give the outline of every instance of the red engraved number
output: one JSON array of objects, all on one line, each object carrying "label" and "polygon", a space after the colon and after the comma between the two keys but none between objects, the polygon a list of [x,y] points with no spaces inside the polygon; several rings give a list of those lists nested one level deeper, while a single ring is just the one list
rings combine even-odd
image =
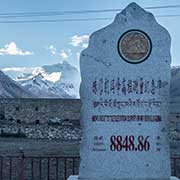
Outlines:
[{"label": "red engraved number", "polygon": [[150,149],[150,143],[148,141],[149,136],[147,136],[144,142],[144,150],[147,151]]},{"label": "red engraved number", "polygon": [[143,139],[143,136],[139,136],[138,139],[138,149],[139,151],[143,151],[144,146],[143,141],[144,137]]},{"label": "red engraved number", "polygon": [[121,141],[122,143],[122,137],[121,136],[117,136],[117,151],[121,151],[122,150],[122,146]]},{"label": "red engraved number", "polygon": [[149,136],[146,137],[144,141],[144,137],[143,136],[139,136],[138,139],[138,150],[140,151],[144,151],[142,150],[148,151],[150,148],[150,144],[148,140]]},{"label": "red engraved number", "polygon": [[111,151],[116,151],[117,146],[116,145],[116,136],[111,136],[110,140],[111,142],[111,143],[110,147]]},{"label": "red engraved number", "polygon": [[128,142],[128,136],[126,136],[123,142],[123,148],[125,148],[125,151],[128,151],[129,147]]},{"label": "red engraved number", "polygon": [[110,150],[113,151],[122,151],[123,147],[125,150],[126,151],[149,151],[150,147],[150,144],[148,140],[149,136],[147,136],[144,140],[144,137],[142,136],[138,136],[137,139],[137,146],[135,143],[135,137],[133,135],[129,136],[125,136],[124,140],[123,141],[123,137],[119,135],[117,136],[113,136],[115,135],[111,136],[110,141],[111,142],[110,146]]},{"label": "red engraved number", "polygon": [[134,136],[125,136],[125,138],[123,142],[123,147],[125,150],[126,151],[133,151],[135,149],[134,140],[135,139]]},{"label": "red engraved number", "polygon": [[135,140],[134,136],[130,135],[132,136],[129,136],[129,151],[134,151],[135,147],[134,142],[134,138]]}]

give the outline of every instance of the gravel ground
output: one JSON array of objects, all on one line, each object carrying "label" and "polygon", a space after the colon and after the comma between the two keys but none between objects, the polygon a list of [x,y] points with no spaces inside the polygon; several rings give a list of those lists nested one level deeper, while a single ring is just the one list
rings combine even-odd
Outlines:
[{"label": "gravel ground", "polygon": [[27,156],[78,156],[79,154],[79,141],[74,140],[72,141],[49,140],[40,140],[30,139],[12,138],[0,138],[0,155],[18,155],[19,153],[19,149],[23,149],[24,155]]}]

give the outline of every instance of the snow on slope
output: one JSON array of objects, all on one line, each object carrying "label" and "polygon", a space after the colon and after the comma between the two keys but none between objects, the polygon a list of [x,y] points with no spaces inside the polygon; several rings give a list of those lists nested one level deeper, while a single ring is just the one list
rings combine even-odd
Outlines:
[{"label": "snow on slope", "polygon": [[63,62],[56,64],[43,66],[38,68],[35,68],[33,72],[30,74],[23,74],[16,79],[25,89],[31,92],[37,96],[41,98],[78,98],[79,96],[80,75],[77,69],[69,64],[68,62],[64,61]]},{"label": "snow on slope", "polygon": [[27,91],[19,84],[10,78],[1,71],[0,72],[0,98],[26,98],[35,97],[35,96],[31,94],[31,93]]},{"label": "snow on slope", "polygon": [[171,73],[171,83],[170,92],[171,98],[180,97],[180,66],[174,66],[173,68],[172,66]]},{"label": "snow on slope", "polygon": [[[33,73],[23,73],[22,75],[15,79],[18,83],[17,83],[11,79],[2,72],[0,70],[0,97],[31,97],[33,93],[35,95],[33,97],[46,98],[79,98],[80,75],[79,71],[74,67],[70,65],[67,61],[63,61],[63,62],[56,64],[43,66],[38,68],[34,68]],[[171,81],[170,93],[171,101],[180,101],[180,66],[175,66],[177,67],[172,67],[171,74],[172,74]]]}]

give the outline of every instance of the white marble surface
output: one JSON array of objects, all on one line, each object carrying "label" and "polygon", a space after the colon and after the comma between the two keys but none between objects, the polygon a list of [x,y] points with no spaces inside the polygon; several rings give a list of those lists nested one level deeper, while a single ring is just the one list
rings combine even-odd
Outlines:
[{"label": "white marble surface", "polygon": [[[80,152],[81,159],[79,179],[83,180],[126,179],[170,179],[170,162],[168,136],[168,123],[167,119],[168,113],[170,70],[171,57],[170,52],[170,36],[166,29],[159,25],[152,14],[144,10],[134,3],[132,3],[127,8],[117,15],[113,23],[91,35],[88,48],[81,53],[80,66],[82,82],[81,83],[80,94],[82,102],[81,115],[81,123],[83,130],[83,137]],[[149,57],[144,62],[137,64],[131,64],[124,61],[120,56],[117,49],[118,41],[123,33],[133,29],[140,30],[148,34],[152,42],[152,51]],[[111,136],[122,136],[121,144],[123,144],[126,136],[130,137],[134,136],[135,150],[125,149],[112,151],[111,146]],[[151,147],[146,151],[144,148],[141,152],[138,148],[139,143],[138,138],[143,135],[143,143],[144,145],[146,137]],[[160,122],[154,122],[142,120],[142,121],[136,119],[141,118],[145,118],[146,116],[153,118],[156,116],[160,117]],[[151,107],[144,102],[159,101],[161,105],[153,104]],[[126,120],[117,122],[122,116],[126,116]],[[128,121],[128,116],[134,116]],[[142,104],[138,105],[139,100]],[[133,100],[135,105],[131,104]]]},{"label": "white marble surface", "polygon": [[[66,180],[78,180],[78,175],[73,175],[69,176],[70,177]],[[174,176],[172,176],[171,175],[170,180],[180,180],[180,179]]]}]

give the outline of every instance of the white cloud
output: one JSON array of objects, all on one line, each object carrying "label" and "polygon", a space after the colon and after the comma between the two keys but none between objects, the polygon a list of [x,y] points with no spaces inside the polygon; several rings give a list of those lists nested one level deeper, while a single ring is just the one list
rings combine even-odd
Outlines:
[{"label": "white cloud", "polygon": [[70,49],[68,49],[68,53],[70,57],[72,54],[72,50]]},{"label": "white cloud", "polygon": [[51,45],[46,49],[50,50],[51,54],[60,56],[62,59],[68,59],[71,55],[72,57],[72,53],[71,49],[69,49],[66,51],[62,49],[62,51],[61,49],[59,53],[56,48],[52,45]]},{"label": "white cloud", "polygon": [[33,71],[32,72],[32,76],[35,76],[39,74],[40,73],[43,75],[44,79],[48,80],[49,81],[55,82],[59,80],[61,77],[61,72],[54,72],[49,74],[45,72],[45,70],[41,67],[35,67]]},{"label": "white cloud", "polygon": [[35,67],[34,69],[33,67],[32,75],[38,75],[40,72],[42,74],[44,71],[45,70],[41,67]]},{"label": "white cloud", "polygon": [[48,48],[51,52],[54,56],[56,53],[56,48],[52,45],[51,44]]},{"label": "white cloud", "polygon": [[50,74],[48,74],[44,73],[43,75],[46,80],[51,81],[54,83],[60,79],[61,78],[61,74],[63,73],[60,72],[54,72]]},{"label": "white cloud", "polygon": [[81,36],[75,35],[71,37],[71,41],[70,44],[75,47],[78,47],[87,48],[89,39],[89,35],[83,35]]},{"label": "white cloud", "polygon": [[34,53],[29,51],[25,51],[23,50],[18,48],[15,42],[9,42],[11,43],[7,44],[2,48],[0,48],[0,55],[13,55],[22,56],[31,55]]},{"label": "white cloud", "polygon": [[[8,68],[0,69],[7,74],[10,73],[14,73],[19,74],[15,76],[14,80],[17,80],[19,76],[20,77],[22,81],[24,77],[24,79],[29,79],[39,74],[40,72],[43,75],[44,79],[48,80],[49,81],[55,82],[59,80],[61,77],[61,72],[54,72],[49,74],[45,72],[45,70],[41,67],[35,67],[31,68],[25,67],[11,67],[9,68]],[[28,76],[25,75],[28,74]]]},{"label": "white cloud", "polygon": [[83,48],[87,48],[88,47],[88,43],[83,43],[82,46]]},{"label": "white cloud", "polygon": [[62,49],[59,55],[62,57],[60,58],[67,59],[69,57],[67,53],[63,50]]},{"label": "white cloud", "polygon": [[76,54],[77,59],[79,60],[80,58],[80,53],[78,51]]},{"label": "white cloud", "polygon": [[9,67],[11,68],[6,68],[2,69],[2,71],[7,72],[14,72],[27,73],[31,73],[34,69],[35,68],[21,67]]}]

